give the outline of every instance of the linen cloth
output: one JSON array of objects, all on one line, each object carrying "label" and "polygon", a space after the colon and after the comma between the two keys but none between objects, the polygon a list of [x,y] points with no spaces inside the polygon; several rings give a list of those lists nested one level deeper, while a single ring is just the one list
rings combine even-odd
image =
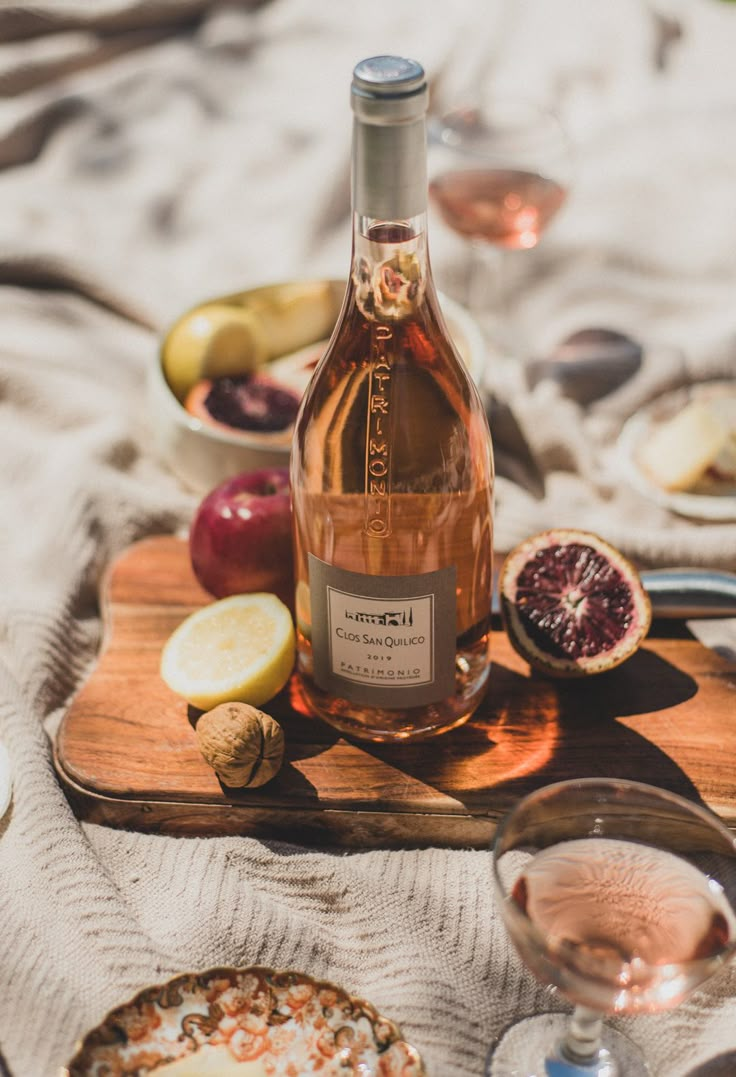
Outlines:
[{"label": "linen cloth", "polygon": [[[514,421],[498,426],[497,543],[503,550],[543,526],[593,527],[645,565],[692,564],[736,569],[736,523],[696,523],[656,507],[620,483],[609,467],[610,450],[623,419],[661,392],[700,380],[736,376],[736,81],[736,5],[707,0],[660,6],[629,0],[603,6],[584,0],[474,0],[307,4],[306,0],[218,3],[211,0],[50,0],[32,4],[0,3],[0,456],[3,476],[0,575],[0,734],[12,757],[15,798],[0,827],[0,1046],[15,1077],[48,1077],[69,1058],[77,1037],[138,989],[184,970],[252,962],[302,969],[370,999],[421,1051],[433,1077],[479,1075],[488,1046],[515,1017],[560,1005],[522,969],[493,907],[487,851],[426,850],[339,852],[246,839],[169,839],[78,823],[55,781],[50,743],[70,699],[94,666],[101,642],[98,583],[110,560],[138,537],[185,528],[198,501],[153,457],[144,382],[161,332],[179,312],[204,298],[278,279],[346,273],[349,245],[350,72],[358,58],[399,51],[424,62],[437,112],[481,86],[486,92],[524,91],[558,108],[576,145],[575,177],[568,205],[537,250],[508,261],[497,298],[538,355],[581,326],[603,325],[634,335],[645,346],[642,370],[620,390],[586,409],[564,398],[549,381],[530,390],[514,377],[498,389],[497,371],[485,372]],[[736,1072],[736,972],[733,968],[669,1016],[622,1021],[660,1077]],[[433,219],[432,256],[439,287],[462,299],[465,250]],[[734,647],[731,623],[699,628],[715,646]]]}]

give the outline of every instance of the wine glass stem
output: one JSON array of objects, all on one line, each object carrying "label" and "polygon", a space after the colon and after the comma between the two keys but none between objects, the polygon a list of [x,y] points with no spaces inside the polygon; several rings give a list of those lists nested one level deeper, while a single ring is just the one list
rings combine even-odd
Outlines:
[{"label": "wine glass stem", "polygon": [[505,263],[504,252],[497,246],[481,239],[472,239],[469,244],[468,275],[466,291],[468,308],[482,328],[490,358],[508,356],[513,351],[508,315],[503,302],[503,276]]},{"label": "wine glass stem", "polygon": [[599,1012],[583,1006],[576,1006],[568,1026],[567,1034],[560,1046],[560,1052],[574,1063],[584,1064],[594,1059],[600,1050],[603,1019]]},{"label": "wine glass stem", "polygon": [[469,309],[477,316],[492,314],[495,318],[498,314],[500,306],[501,276],[503,255],[499,248],[479,238],[473,238],[469,241],[470,251],[467,288]]}]

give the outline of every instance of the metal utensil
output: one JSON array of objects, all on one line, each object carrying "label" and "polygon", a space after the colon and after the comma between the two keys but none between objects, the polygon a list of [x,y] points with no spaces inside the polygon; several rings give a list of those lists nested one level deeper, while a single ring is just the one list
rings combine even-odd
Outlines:
[{"label": "metal utensil", "polygon": [[[723,571],[685,568],[645,570],[640,573],[642,582],[651,600],[654,619],[700,619],[736,617],[736,574]],[[494,582],[492,609],[493,614],[500,614],[500,604],[497,578]]]},{"label": "metal utensil", "polygon": [[677,619],[724,618],[736,616],[736,573],[680,568],[649,570],[641,572],[642,583],[650,596],[654,617]]}]

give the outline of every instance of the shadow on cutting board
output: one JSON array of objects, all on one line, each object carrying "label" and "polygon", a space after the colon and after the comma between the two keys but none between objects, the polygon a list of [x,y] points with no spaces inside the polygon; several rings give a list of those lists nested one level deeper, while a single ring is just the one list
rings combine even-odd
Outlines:
[{"label": "shadow on cutting board", "polygon": [[[658,785],[696,800],[701,800],[692,781],[671,756],[646,735],[648,721],[658,733],[668,724],[664,713],[692,699],[699,690],[695,679],[660,656],[644,648],[619,668],[583,681],[555,681],[534,675],[530,678],[498,664],[493,667],[491,687],[487,699],[471,722],[444,737],[415,746],[370,745],[367,750],[390,764],[399,762],[404,771],[461,801],[472,813],[483,813],[491,803],[493,810],[504,810],[520,796],[550,782],[580,777],[619,777]],[[626,723],[629,718],[636,720],[636,730]]]}]

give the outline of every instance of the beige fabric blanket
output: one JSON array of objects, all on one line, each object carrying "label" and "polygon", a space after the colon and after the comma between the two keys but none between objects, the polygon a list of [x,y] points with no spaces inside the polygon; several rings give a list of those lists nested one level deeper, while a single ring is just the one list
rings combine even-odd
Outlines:
[{"label": "beige fabric blanket", "polygon": [[[582,325],[609,325],[644,342],[644,367],[620,392],[587,409],[562,399],[548,383],[530,392],[510,378],[504,400],[514,421],[498,427],[498,541],[505,548],[542,526],[592,526],[649,566],[682,563],[736,568],[736,523],[699,523],[672,516],[623,486],[609,470],[609,451],[623,419],[669,387],[736,374],[734,195],[736,188],[736,6],[705,0],[680,4],[681,38],[644,2],[432,0],[221,2],[202,0],[44,0],[31,4],[0,3],[0,456],[3,476],[0,575],[0,736],[11,753],[15,785],[12,808],[0,825],[0,1046],[14,1077],[50,1077],[70,1055],[77,1037],[135,990],[181,971],[223,963],[295,967],[335,981],[375,1002],[423,1052],[433,1077],[479,1075],[488,1045],[514,1017],[556,1004],[532,981],[509,946],[490,896],[488,853],[438,850],[342,854],[241,839],[165,839],[78,824],[54,779],[49,742],[70,699],[94,665],[100,643],[98,581],[110,560],[136,538],[185,526],[197,501],[153,457],[143,382],[160,332],[178,312],[204,297],[278,279],[345,272],[349,240],[349,76],[356,59],[379,52],[402,51],[423,61],[431,75],[435,108],[452,103],[472,81],[539,94],[561,109],[578,146],[575,186],[568,206],[537,252],[509,262],[501,297],[537,355]],[[657,1077],[736,1072],[736,969],[670,1015],[622,1023],[646,1051]],[[464,255],[435,221],[432,258],[440,287],[459,296]],[[724,646],[729,625],[707,629]]]}]

